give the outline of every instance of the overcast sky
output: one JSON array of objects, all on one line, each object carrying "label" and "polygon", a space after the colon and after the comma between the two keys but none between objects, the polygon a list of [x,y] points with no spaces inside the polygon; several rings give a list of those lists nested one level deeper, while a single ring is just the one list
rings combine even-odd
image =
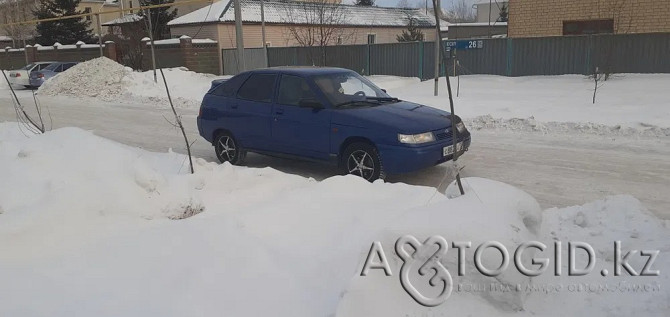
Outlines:
[{"label": "overcast sky", "polygon": [[[375,4],[379,6],[389,7],[393,7],[397,6],[397,5],[400,0],[375,0]],[[450,8],[455,2],[459,2],[461,0],[441,0],[441,4],[442,8]],[[420,7],[424,7],[425,3],[425,0],[407,0],[411,7],[417,6],[421,3]],[[487,2],[487,0],[464,0],[469,4]],[[348,3],[353,3],[353,0],[343,0],[343,2]],[[429,7],[432,7],[432,0],[428,0]]]}]

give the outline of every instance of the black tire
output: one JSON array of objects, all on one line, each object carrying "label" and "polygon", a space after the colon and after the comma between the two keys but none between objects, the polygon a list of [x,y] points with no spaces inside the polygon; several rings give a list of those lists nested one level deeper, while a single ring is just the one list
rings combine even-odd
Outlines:
[{"label": "black tire", "polygon": [[234,165],[242,165],[244,160],[246,156],[246,151],[243,150],[231,134],[227,132],[222,133],[218,134],[214,141],[214,145],[215,151],[217,157],[221,163],[228,162]]},{"label": "black tire", "polygon": [[372,144],[361,142],[357,142],[349,145],[345,150],[341,158],[340,165],[344,174],[350,174],[358,176],[372,182],[378,179],[384,179],[385,177],[382,164],[378,150]]}]

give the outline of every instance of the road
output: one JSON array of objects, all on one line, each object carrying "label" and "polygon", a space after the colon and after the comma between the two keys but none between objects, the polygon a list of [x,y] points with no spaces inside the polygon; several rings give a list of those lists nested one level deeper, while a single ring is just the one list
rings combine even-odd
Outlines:
[{"label": "road", "polygon": [[[609,137],[579,134],[547,134],[493,130],[472,131],[473,141],[470,151],[463,156],[459,163],[465,167],[462,172],[463,177],[482,177],[501,181],[519,187],[534,196],[544,208],[579,205],[603,198],[608,195],[629,194],[637,198],[652,212],[664,219],[670,219],[670,138]],[[178,152],[185,152],[182,136],[178,130],[165,121],[173,116],[168,109],[148,109],[139,105],[125,105],[83,101],[64,98],[40,98],[41,106],[50,112],[51,118],[45,117],[45,121],[53,123],[53,128],[74,126],[91,131],[96,134],[125,144],[153,151],[165,151],[170,148]],[[286,172],[320,180],[338,173],[335,169],[315,163],[296,161],[250,154],[245,164],[252,167],[269,167]],[[445,179],[447,168],[443,165],[406,175],[390,176],[387,181],[443,188],[451,179]],[[211,161],[216,161],[212,148],[205,140],[199,137],[195,122],[196,110],[182,110],[181,114],[190,140],[194,142],[193,155]],[[0,121],[17,121],[9,94],[0,95]],[[27,91],[17,91],[28,113],[35,113],[31,94]]]}]

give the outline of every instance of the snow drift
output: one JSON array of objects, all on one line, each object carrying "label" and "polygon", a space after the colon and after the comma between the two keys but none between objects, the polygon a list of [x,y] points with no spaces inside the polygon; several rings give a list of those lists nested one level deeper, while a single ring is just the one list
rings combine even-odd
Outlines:
[{"label": "snow drift", "polygon": [[[187,174],[184,155],[173,153],[154,153],[112,142],[76,128],[64,128],[28,138],[19,132],[15,122],[0,125],[0,242],[0,266],[0,315],[17,316],[67,315],[72,316],[183,316],[187,315],[278,316],[339,316],[428,314],[519,315],[561,315],[566,311],[604,316],[608,311],[622,314],[640,310],[650,315],[668,312],[668,291],[634,294],[629,300],[620,298],[629,294],[557,294],[548,302],[545,294],[456,293],[443,305],[430,309],[420,307],[391,279],[359,280],[360,266],[373,240],[389,241],[402,233],[423,237],[440,233],[449,241],[469,240],[476,244],[487,239],[515,245],[525,240],[582,239],[598,238],[593,243],[604,262],[609,257],[599,242],[630,237],[636,241],[628,246],[667,249],[668,231],[663,222],[651,215],[633,197],[621,196],[583,206],[542,212],[533,197],[508,185],[484,179],[465,178],[466,196],[455,197],[453,184],[446,192],[449,197],[436,193],[434,188],[377,182],[372,184],[354,176],[333,177],[320,182],[271,170],[239,167],[196,160],[196,175]],[[535,280],[511,272],[498,278],[502,283],[531,283]],[[668,258],[659,260],[658,267],[668,268]],[[185,210],[197,210],[194,216],[183,215]],[[660,281],[667,285],[666,275]]]},{"label": "snow drift", "polygon": [[[45,82],[39,89],[39,94],[50,96],[86,97],[108,102],[125,102],[137,104],[144,104],[154,107],[169,107],[166,91],[160,73],[157,74],[158,82],[154,82],[153,71],[136,72],[105,57],[100,57],[79,64]],[[198,107],[202,98],[210,86],[212,80],[219,77],[209,74],[196,73],[182,67],[163,69],[175,106],[185,108],[193,108]]]}]

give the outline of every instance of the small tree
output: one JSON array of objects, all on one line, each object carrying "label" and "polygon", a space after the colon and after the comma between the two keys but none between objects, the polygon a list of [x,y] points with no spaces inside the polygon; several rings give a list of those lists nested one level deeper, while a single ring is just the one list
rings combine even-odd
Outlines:
[{"label": "small tree", "polygon": [[[154,40],[158,40],[168,38],[170,37],[169,27],[166,24],[177,17],[177,9],[170,7],[160,7],[158,8],[154,8],[150,10],[151,20],[153,29],[151,33]],[[171,3],[174,3],[174,0],[140,0],[140,6],[147,6]],[[149,12],[145,10],[141,10],[137,15],[144,17],[148,16]]]},{"label": "small tree", "polygon": [[509,15],[507,3],[503,3],[503,4],[500,9],[499,16],[497,20],[497,22],[508,22],[508,17]]},{"label": "small tree", "polygon": [[[32,14],[36,7],[37,1],[33,0],[17,0],[9,2],[11,1],[0,2],[0,23],[5,24],[31,20],[33,19]],[[35,29],[34,25],[30,24],[21,24],[19,25],[6,25],[2,27],[2,31],[12,40],[13,47],[21,47],[25,45],[27,41],[31,39]]]},{"label": "small tree", "polygon": [[375,2],[375,0],[355,0],[354,4],[356,5],[363,6],[374,6]]},{"label": "small tree", "polygon": [[397,35],[397,42],[407,42],[424,41],[424,35],[417,25],[415,17],[408,17],[408,25],[407,29],[403,31],[400,35]]},{"label": "small tree", "polygon": [[[42,45],[51,45],[57,42],[64,44],[73,44],[79,41],[89,42],[94,39],[89,28],[91,22],[83,18],[71,18],[61,20],[41,22],[37,24],[36,31],[37,33],[36,42]],[[72,15],[83,14],[83,12],[76,9],[81,0],[44,0],[34,12],[36,19],[43,19],[54,18]]]},{"label": "small tree", "polygon": [[461,0],[454,3],[448,11],[444,15],[448,21],[453,23],[474,22],[476,18],[471,5],[465,0]]}]

